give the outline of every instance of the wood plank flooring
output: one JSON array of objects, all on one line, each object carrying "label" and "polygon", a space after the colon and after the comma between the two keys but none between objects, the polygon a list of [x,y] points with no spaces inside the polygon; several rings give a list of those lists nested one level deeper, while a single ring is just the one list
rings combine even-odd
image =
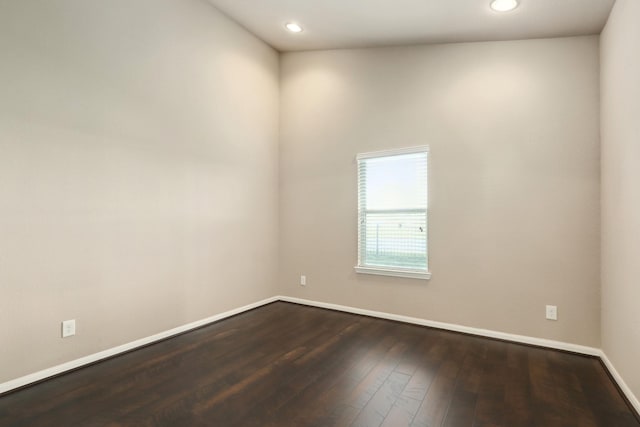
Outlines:
[{"label": "wood plank flooring", "polygon": [[209,426],[308,426],[401,427],[405,426],[490,427],[640,427],[638,422],[598,359],[355,315],[277,302],[156,344],[0,397],[0,427],[152,426],[194,427]]}]

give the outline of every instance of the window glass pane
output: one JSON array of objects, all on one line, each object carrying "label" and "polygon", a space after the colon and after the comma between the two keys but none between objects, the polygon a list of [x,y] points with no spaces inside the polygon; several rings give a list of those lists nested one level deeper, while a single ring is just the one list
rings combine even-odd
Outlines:
[{"label": "window glass pane", "polygon": [[369,157],[365,155],[358,161],[359,205],[359,266],[366,267],[397,269],[405,269],[424,272],[428,270],[427,251],[427,148],[423,151],[407,154],[394,154]]},{"label": "window glass pane", "polygon": [[420,208],[426,209],[427,197],[426,166],[426,153],[411,154],[377,158],[366,160],[366,201],[368,210]]},{"label": "window glass pane", "polygon": [[366,248],[364,252],[364,265],[384,267],[397,267],[423,269],[427,269],[426,258],[427,243],[426,222],[426,213],[400,212],[394,213],[382,213],[366,214],[365,218]]}]

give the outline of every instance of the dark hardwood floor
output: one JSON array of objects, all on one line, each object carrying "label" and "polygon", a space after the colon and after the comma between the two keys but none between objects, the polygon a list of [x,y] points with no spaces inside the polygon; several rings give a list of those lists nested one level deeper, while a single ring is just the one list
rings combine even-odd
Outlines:
[{"label": "dark hardwood floor", "polygon": [[277,302],[197,330],[0,397],[0,426],[59,427],[92,426],[319,426],[372,426],[539,427],[567,426],[636,427],[640,425],[597,359],[366,317]]}]

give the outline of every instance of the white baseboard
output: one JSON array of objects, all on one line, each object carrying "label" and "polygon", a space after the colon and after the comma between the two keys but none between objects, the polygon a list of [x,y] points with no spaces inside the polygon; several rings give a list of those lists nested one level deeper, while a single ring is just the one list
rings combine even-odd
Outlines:
[{"label": "white baseboard", "polygon": [[402,322],[469,334],[538,346],[566,351],[593,356],[600,356],[603,352],[597,348],[551,340],[476,328],[454,324],[428,320],[383,312],[375,311],[340,305],[284,296],[278,298],[283,301],[346,312]]},{"label": "white baseboard", "polygon": [[362,315],[419,325],[485,337],[493,338],[554,349],[568,351],[580,354],[599,357],[603,362],[625,396],[638,414],[640,414],[640,402],[622,378],[606,355],[603,350],[597,348],[551,340],[507,333],[435,321],[352,307],[285,296],[281,296],[277,298],[282,301]]},{"label": "white baseboard", "polygon": [[352,307],[285,296],[276,296],[231,310],[119,346],[96,353],[0,384],[0,395],[7,392],[92,363],[174,336],[273,302],[281,301],[357,314],[463,333],[566,351],[592,356],[596,356],[600,358],[637,413],[640,413],[640,402],[625,382],[606,355],[601,349],[569,343],[501,332],[459,325]]},{"label": "white baseboard", "polygon": [[636,411],[637,414],[640,414],[640,402],[633,392],[628,386],[605,353],[601,349],[600,357],[607,369],[618,385],[624,394]]},{"label": "white baseboard", "polygon": [[131,342],[96,353],[31,374],[0,384],[0,394],[25,386],[74,369],[147,345],[200,327],[273,302],[277,301],[279,297],[273,297],[238,308],[234,309],[197,321]]}]

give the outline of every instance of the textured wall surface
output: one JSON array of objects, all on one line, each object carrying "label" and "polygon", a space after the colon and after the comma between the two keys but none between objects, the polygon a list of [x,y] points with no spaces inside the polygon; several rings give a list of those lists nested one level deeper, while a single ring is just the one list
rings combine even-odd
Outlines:
[{"label": "textured wall surface", "polygon": [[602,304],[602,331],[603,349],[636,397],[640,397],[640,371],[637,364],[640,359],[640,311],[637,306],[640,301],[640,83],[640,2],[633,0],[618,0],[601,38],[602,88]]},{"label": "textured wall surface", "polygon": [[[280,283],[286,295],[462,325],[600,347],[599,174],[599,51],[598,36],[571,38],[294,53],[284,53],[281,65],[280,228]],[[356,153],[430,144],[430,265],[433,277],[428,281],[355,274],[357,235]],[[545,304],[558,305],[559,321],[545,320]],[[307,287],[298,286],[301,273],[307,276]]]},{"label": "textured wall surface", "polygon": [[[203,0],[86,1],[60,0],[54,2],[38,1],[0,2],[0,275],[0,382],[43,369],[276,295],[277,234],[278,53],[236,25]],[[77,319],[77,336],[60,339],[60,321]]]}]

